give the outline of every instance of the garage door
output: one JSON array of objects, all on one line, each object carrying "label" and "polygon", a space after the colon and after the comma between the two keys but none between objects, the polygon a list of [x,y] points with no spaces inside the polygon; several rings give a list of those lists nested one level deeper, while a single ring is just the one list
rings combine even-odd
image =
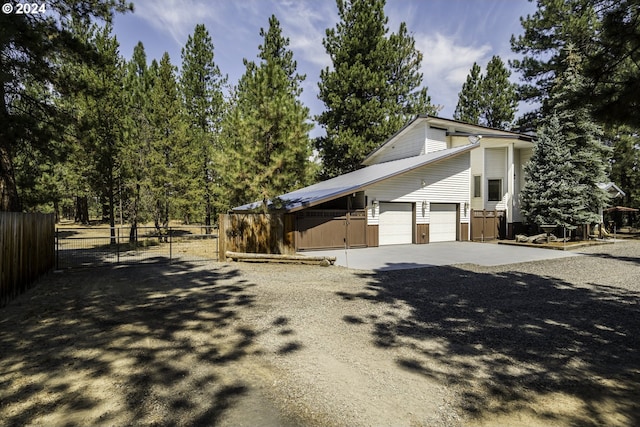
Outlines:
[{"label": "garage door", "polygon": [[379,232],[379,245],[406,244],[411,244],[413,231],[413,211],[411,203],[380,203]]},{"label": "garage door", "polygon": [[431,203],[430,208],[429,243],[436,242],[455,241],[457,237],[457,204],[435,204]]}]

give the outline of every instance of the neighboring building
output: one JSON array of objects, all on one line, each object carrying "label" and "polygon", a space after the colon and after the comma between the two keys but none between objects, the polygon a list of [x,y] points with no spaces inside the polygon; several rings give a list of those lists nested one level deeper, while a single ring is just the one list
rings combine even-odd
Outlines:
[{"label": "neighboring building", "polygon": [[[288,234],[296,250],[345,247],[359,247],[414,243],[419,244],[445,241],[490,239],[497,237],[494,225],[491,231],[478,229],[486,226],[488,219],[502,220],[503,237],[512,236],[522,221],[518,201],[520,191],[524,184],[524,165],[531,156],[533,145],[531,135],[498,130],[430,116],[418,116],[367,157],[362,164],[364,168],[286,194],[269,203],[270,209],[284,214],[284,233]],[[234,213],[252,212],[261,206],[261,201],[232,209]]]}]

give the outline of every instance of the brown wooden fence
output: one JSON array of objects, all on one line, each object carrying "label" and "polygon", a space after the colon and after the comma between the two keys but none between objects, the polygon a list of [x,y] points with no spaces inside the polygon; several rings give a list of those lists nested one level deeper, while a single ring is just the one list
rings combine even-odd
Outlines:
[{"label": "brown wooden fence", "polygon": [[506,212],[502,210],[471,210],[471,235],[472,241],[481,241],[494,240],[500,238],[504,238],[506,235]]},{"label": "brown wooden fence", "polygon": [[31,214],[0,212],[0,306],[4,306],[9,301],[25,291],[36,278],[53,268],[55,264],[55,222],[53,214]]}]

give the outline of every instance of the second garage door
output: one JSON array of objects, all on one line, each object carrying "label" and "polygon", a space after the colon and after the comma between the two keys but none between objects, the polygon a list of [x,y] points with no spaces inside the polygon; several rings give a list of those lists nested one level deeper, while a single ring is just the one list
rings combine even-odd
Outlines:
[{"label": "second garage door", "polygon": [[379,245],[404,244],[411,244],[413,240],[412,238],[413,230],[413,209],[411,203],[380,203],[379,232]]},{"label": "second garage door", "polygon": [[457,204],[437,204],[431,203],[430,208],[429,243],[435,242],[454,241],[457,239]]}]

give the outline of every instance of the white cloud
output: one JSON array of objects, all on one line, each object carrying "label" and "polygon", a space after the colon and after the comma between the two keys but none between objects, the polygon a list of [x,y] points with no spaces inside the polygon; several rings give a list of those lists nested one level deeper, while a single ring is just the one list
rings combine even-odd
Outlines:
[{"label": "white cloud", "polygon": [[195,25],[210,19],[215,21],[219,20],[212,6],[212,2],[208,2],[205,0],[165,0],[161,1],[147,0],[134,0],[135,15],[146,21],[155,28],[159,30],[168,32],[176,43],[180,45],[184,44],[188,35],[193,32]]},{"label": "white cloud", "polygon": [[331,65],[331,61],[322,43],[326,29],[334,26],[338,19],[335,4],[327,1],[323,2],[283,0],[278,5],[276,15],[280,21],[286,36],[290,38],[290,47],[294,52],[296,57],[309,62],[317,67],[324,68]]},{"label": "white cloud", "polygon": [[488,56],[493,48],[487,43],[479,45],[464,45],[458,42],[456,37],[444,35],[440,33],[431,34],[417,33],[415,37],[417,49],[423,53],[423,61],[421,70],[424,76],[424,84],[428,86],[433,103],[443,105],[442,117],[451,117],[457,103],[457,96],[474,62],[478,63],[482,68],[488,61]]}]

